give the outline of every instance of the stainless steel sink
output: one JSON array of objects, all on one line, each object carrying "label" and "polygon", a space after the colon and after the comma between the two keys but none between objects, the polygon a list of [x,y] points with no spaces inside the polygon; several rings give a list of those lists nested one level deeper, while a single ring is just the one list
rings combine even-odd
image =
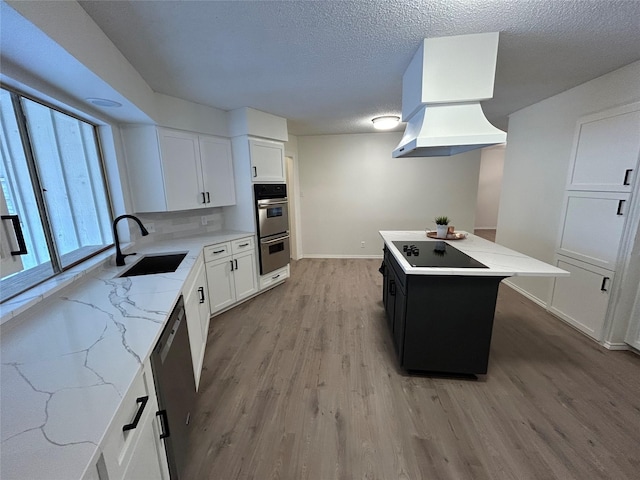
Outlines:
[{"label": "stainless steel sink", "polygon": [[119,276],[120,277],[138,276],[145,275],[174,272],[178,267],[187,254],[185,253],[174,253],[172,254],[168,254],[146,255]]}]

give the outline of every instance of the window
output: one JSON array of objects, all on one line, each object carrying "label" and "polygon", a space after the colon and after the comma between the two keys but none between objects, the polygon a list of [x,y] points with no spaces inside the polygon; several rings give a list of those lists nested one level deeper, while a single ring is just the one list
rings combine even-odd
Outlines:
[{"label": "window", "polygon": [[112,219],[95,127],[84,121],[8,90],[0,89],[0,182],[3,194],[0,203],[2,212],[0,252],[1,262],[0,301],[4,301],[100,252],[113,244],[111,225]]}]

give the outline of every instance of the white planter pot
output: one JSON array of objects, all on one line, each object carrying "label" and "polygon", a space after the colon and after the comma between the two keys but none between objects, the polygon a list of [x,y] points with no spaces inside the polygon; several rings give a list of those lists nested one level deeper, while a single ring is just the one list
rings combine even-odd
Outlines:
[{"label": "white planter pot", "polygon": [[436,234],[437,238],[445,239],[447,236],[448,225],[436,225]]}]

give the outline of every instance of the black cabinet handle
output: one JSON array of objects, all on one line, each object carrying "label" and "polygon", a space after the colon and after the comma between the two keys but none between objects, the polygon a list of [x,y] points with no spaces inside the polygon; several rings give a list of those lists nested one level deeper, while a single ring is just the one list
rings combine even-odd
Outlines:
[{"label": "black cabinet handle", "polygon": [[237,259],[234,259],[235,266],[235,270],[238,270],[238,264]]},{"label": "black cabinet handle", "polygon": [[244,247],[249,246],[249,243],[246,243],[239,245],[240,248]]},{"label": "black cabinet handle", "polygon": [[204,204],[206,203],[206,199],[205,192],[201,192],[202,198],[202,203]]},{"label": "black cabinet handle", "polygon": [[231,267],[231,271],[235,270],[234,269],[234,267],[233,260],[230,260]]},{"label": "black cabinet handle", "polygon": [[204,292],[204,286],[203,288],[202,286],[198,288],[199,296],[199,302],[200,304],[204,303],[205,299]]},{"label": "black cabinet handle", "polygon": [[391,280],[389,286],[389,293],[393,296],[395,296],[396,292],[396,285],[394,280]]},{"label": "black cabinet handle", "polygon": [[122,430],[127,431],[136,428],[148,401],[149,397],[146,396],[136,398],[136,402],[140,404],[140,405],[137,411],[134,419],[132,423],[123,426]]},{"label": "black cabinet handle", "polygon": [[257,167],[253,166],[252,169],[253,167],[253,176],[254,178],[257,177]]},{"label": "black cabinet handle", "polygon": [[206,203],[211,203],[210,198],[210,194],[207,190],[206,195],[207,200]]},{"label": "black cabinet handle", "polygon": [[170,436],[170,434],[166,410],[162,410],[157,412],[156,413],[156,417],[160,417],[161,421],[162,431],[159,437],[161,440]]},{"label": "black cabinet handle", "polygon": [[608,277],[603,277],[602,283],[601,286],[601,291],[606,292],[608,291],[607,286],[607,282],[608,282],[610,278]]},{"label": "black cabinet handle", "polygon": [[617,215],[622,216],[623,214],[622,210],[625,202],[625,200],[619,200],[618,208],[617,211]]},{"label": "black cabinet handle", "polygon": [[631,174],[633,171],[633,169],[628,169],[625,171],[624,182],[623,180],[623,185],[627,186],[630,185],[630,178]]},{"label": "black cabinet handle", "polygon": [[226,250],[224,249],[220,249],[222,250],[213,251],[214,254],[218,254],[223,252]]},{"label": "black cabinet handle", "polygon": [[273,276],[272,279],[275,280],[280,277],[280,274]]},{"label": "black cabinet handle", "polygon": [[3,220],[11,220],[15,233],[16,238],[18,245],[18,250],[12,251],[10,252],[12,256],[22,255],[26,255],[28,253],[18,215],[2,215],[1,218]]}]

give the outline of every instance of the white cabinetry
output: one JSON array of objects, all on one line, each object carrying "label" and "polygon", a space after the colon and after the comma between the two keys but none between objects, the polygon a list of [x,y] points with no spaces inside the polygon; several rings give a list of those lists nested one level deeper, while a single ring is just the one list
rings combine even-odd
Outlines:
[{"label": "white cabinetry", "polygon": [[610,292],[614,279],[614,272],[558,255],[556,262],[556,266],[570,272],[570,277],[556,277],[552,301],[551,311],[585,333],[596,339],[602,339],[603,318],[605,318],[610,296]]},{"label": "white cabinetry", "polygon": [[286,279],[290,277],[290,265],[286,265],[286,266],[274,271],[260,277],[260,290],[267,289],[280,283]]},{"label": "white cabinetry", "polygon": [[567,191],[565,197],[563,223],[560,234],[558,253],[576,258],[604,268],[615,269],[620,241],[627,216],[629,193],[603,192]]},{"label": "white cabinetry", "polygon": [[578,124],[576,131],[574,153],[568,179],[568,189],[603,191],[631,191],[633,176],[636,170],[640,148],[640,137],[638,130],[640,123],[640,105],[636,103],[602,113],[591,115],[582,119]]},{"label": "white cabinetry", "polygon": [[209,292],[210,310],[212,314],[216,313],[248,297],[257,292],[257,285],[255,245],[254,237],[245,237],[234,241],[217,244],[205,247],[204,255],[206,264],[206,274]]},{"label": "white cabinetry", "polygon": [[[104,468],[109,479],[128,479],[143,480],[170,479],[164,446],[159,437],[160,431],[156,417],[158,407],[150,361],[146,361],[125,395],[119,409],[116,413],[104,440],[103,447]],[[132,425],[130,429],[123,430],[124,425]]]},{"label": "white cabinetry", "polygon": [[555,279],[550,305],[551,311],[598,341],[605,341],[610,294],[618,286],[613,282],[616,277],[625,278],[620,272],[623,267],[621,247],[629,221],[634,192],[633,185],[638,183],[635,177],[640,151],[640,102],[581,118],[577,123],[564,200],[564,204],[556,251],[556,262],[559,267],[570,271],[570,277]]},{"label": "white cabinetry", "polygon": [[209,307],[208,290],[205,268],[202,254],[197,259],[189,276],[184,285],[183,290],[184,301],[192,359],[196,389],[198,389],[201,372],[204,358],[210,315]]},{"label": "white cabinetry", "polygon": [[249,148],[251,163],[252,178],[253,182],[285,182],[284,144],[280,142],[251,138],[249,141]]},{"label": "white cabinetry", "polygon": [[123,143],[126,155],[130,186],[136,212],[176,211],[230,205],[235,204],[235,191],[231,147],[230,140],[226,138],[201,135],[194,133],[150,126],[124,126],[122,130]]}]

